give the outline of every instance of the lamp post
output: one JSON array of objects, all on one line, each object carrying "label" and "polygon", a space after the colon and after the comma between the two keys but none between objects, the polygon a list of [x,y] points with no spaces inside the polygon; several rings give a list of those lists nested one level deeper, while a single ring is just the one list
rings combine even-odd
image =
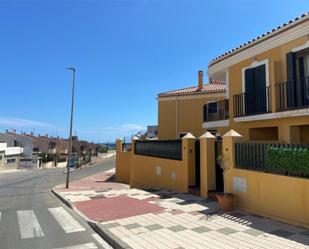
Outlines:
[{"label": "lamp post", "polygon": [[72,90],[72,96],[71,109],[70,126],[70,134],[69,139],[70,137],[69,144],[69,153],[67,165],[67,169],[66,184],[66,188],[69,188],[69,181],[70,167],[70,163],[72,151],[72,134],[73,120],[74,102],[74,96],[75,78],[75,74],[76,70],[74,67],[66,68],[66,69],[69,70],[71,70],[73,73]]}]

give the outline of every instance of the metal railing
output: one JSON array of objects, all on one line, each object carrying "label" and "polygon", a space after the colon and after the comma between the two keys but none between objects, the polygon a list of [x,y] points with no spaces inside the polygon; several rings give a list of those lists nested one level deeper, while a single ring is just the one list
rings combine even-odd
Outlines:
[{"label": "metal railing", "polygon": [[182,140],[159,140],[155,141],[136,141],[135,146],[135,154],[140,155],[149,156],[168,159],[178,160],[182,160]]},{"label": "metal railing", "polygon": [[[252,141],[246,142],[235,142],[235,167],[240,169],[244,169],[286,175],[309,177],[308,173],[309,171],[309,161],[305,158],[309,157],[309,145],[284,143],[276,141],[271,142],[271,141],[264,142]],[[273,149],[275,149],[275,156],[270,154],[274,152]],[[305,165],[303,164],[307,164],[307,170]]]},{"label": "metal railing", "polygon": [[266,113],[271,112],[271,87],[264,87],[262,88],[258,88],[253,91],[241,93],[233,96],[234,110],[234,117],[239,117],[253,115],[262,114]]},{"label": "metal railing", "polygon": [[229,99],[224,99],[226,100],[222,100],[215,102],[209,103],[203,106],[203,122],[207,122],[223,120],[229,119]]},{"label": "metal railing", "polygon": [[276,111],[283,111],[296,109],[307,108],[309,107],[309,77],[305,77],[303,78],[299,78],[294,80],[276,84],[275,86],[276,104]]}]

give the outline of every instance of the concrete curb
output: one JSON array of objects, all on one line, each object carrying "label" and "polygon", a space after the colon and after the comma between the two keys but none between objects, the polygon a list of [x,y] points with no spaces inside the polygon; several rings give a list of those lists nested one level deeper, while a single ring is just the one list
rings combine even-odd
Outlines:
[{"label": "concrete curb", "polygon": [[114,235],[97,222],[92,220],[87,217],[77,209],[76,208],[73,203],[66,199],[53,187],[51,191],[55,196],[59,199],[67,206],[73,210],[88,223],[93,230],[99,235],[110,245],[114,248],[117,249],[128,249],[132,247],[129,247],[129,246]]}]

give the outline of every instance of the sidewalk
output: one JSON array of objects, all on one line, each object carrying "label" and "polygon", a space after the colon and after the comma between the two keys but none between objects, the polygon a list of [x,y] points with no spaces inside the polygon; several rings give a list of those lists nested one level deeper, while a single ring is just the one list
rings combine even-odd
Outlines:
[{"label": "sidewalk", "polygon": [[72,182],[69,191],[62,186],[57,186],[53,190],[60,198],[85,218],[94,229],[107,241],[116,248],[201,248],[309,248],[309,230],[297,227],[237,210],[227,214],[218,212],[216,202],[200,198],[192,195],[179,193],[169,190],[145,189],[147,190],[130,189],[128,185],[114,182],[114,171],[110,170],[78,181]]}]

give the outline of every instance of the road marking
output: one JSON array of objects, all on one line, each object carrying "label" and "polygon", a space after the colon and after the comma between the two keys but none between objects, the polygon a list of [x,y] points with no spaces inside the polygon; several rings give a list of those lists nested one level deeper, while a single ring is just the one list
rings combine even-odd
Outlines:
[{"label": "road marking", "polygon": [[44,234],[36,217],[33,211],[34,210],[20,210],[18,211],[17,211],[19,227],[20,229],[21,238],[23,239],[27,238],[42,237],[44,236]]},{"label": "road marking", "polygon": [[110,246],[106,241],[102,239],[103,238],[99,236],[99,235],[95,233],[91,235],[104,249],[112,249],[114,248]]},{"label": "road marking", "polygon": [[80,225],[63,207],[59,207],[55,208],[50,208],[48,209],[66,233],[71,233],[76,232],[85,231],[85,228]]},{"label": "road marking", "polygon": [[57,248],[53,248],[56,249],[97,249],[97,246],[93,243],[86,243],[84,244],[76,245],[72,246]]}]

